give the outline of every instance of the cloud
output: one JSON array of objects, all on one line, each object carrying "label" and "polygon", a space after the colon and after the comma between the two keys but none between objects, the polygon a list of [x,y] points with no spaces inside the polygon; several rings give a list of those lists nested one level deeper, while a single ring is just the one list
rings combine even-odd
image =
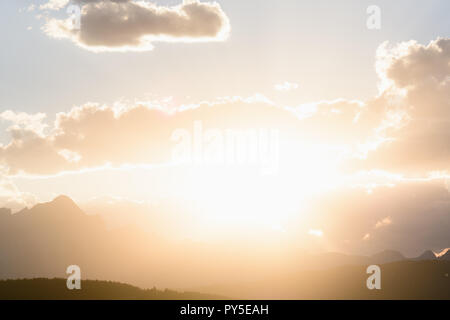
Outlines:
[{"label": "cloud", "polygon": [[[230,129],[243,132],[250,129],[278,130],[284,140],[296,145],[298,155],[292,155],[293,144],[280,146],[281,157],[294,164],[299,160],[313,165],[314,161],[304,161],[310,157],[314,158],[316,149],[321,146],[336,154],[336,149],[343,148],[355,149],[372,134],[366,119],[367,107],[358,102],[339,100],[332,102],[322,102],[314,105],[314,111],[302,116],[302,107],[292,109],[280,107],[260,99],[230,98],[213,102],[206,102],[186,107],[181,107],[173,113],[154,105],[139,105],[117,108],[90,103],[73,109],[69,112],[57,114],[55,123],[44,131],[42,121],[46,115],[29,115],[8,113],[8,117],[23,125],[10,128],[11,141],[6,146],[0,146],[0,162],[11,175],[23,173],[38,175],[56,174],[65,171],[72,171],[109,165],[113,166],[149,164],[162,164],[171,162],[175,142],[171,139],[175,129],[193,130],[194,121],[201,121],[205,130],[209,128],[218,129],[224,131]],[[314,145],[308,146],[309,141],[315,141]],[[284,149],[290,157],[283,156]]]},{"label": "cloud", "polygon": [[390,48],[385,44],[379,48],[377,56],[377,69],[381,80],[382,98],[386,101],[385,106],[389,112],[397,117],[397,123],[382,132],[385,141],[369,153],[363,167],[389,170],[417,176],[422,176],[433,171],[450,171],[450,38],[433,40],[427,45],[421,45],[414,41],[399,44]]},{"label": "cloud", "polygon": [[40,10],[59,10],[63,8],[69,4],[70,0],[50,0],[46,3],[39,6]]},{"label": "cloud", "polygon": [[23,112],[15,112],[11,110],[6,110],[0,114],[0,120],[6,121],[12,123],[12,125],[8,130],[18,130],[23,129],[35,132],[37,134],[42,135],[44,131],[47,126],[43,121],[46,117],[45,113],[30,114]]},{"label": "cloud", "polygon": [[390,225],[391,223],[392,225],[392,221],[391,217],[387,217],[381,220],[376,223],[375,228],[379,228]]},{"label": "cloud", "polygon": [[0,173],[0,208],[9,208],[14,212],[29,206],[36,204],[38,200],[35,196],[29,193],[25,192],[21,192],[11,179],[4,175]]},{"label": "cloud", "polygon": [[[41,10],[49,10],[58,11],[66,7],[70,4],[70,0],[47,0],[49,1],[39,6],[40,11]],[[107,1],[119,3],[120,2],[127,2],[132,0],[74,0],[72,1],[76,4],[81,5],[89,3],[94,3],[105,2]]]},{"label": "cloud", "polygon": [[51,37],[69,39],[79,46],[92,51],[142,51],[153,50],[153,42],[189,42],[222,41],[226,39],[230,31],[229,20],[217,2],[201,2],[197,0],[185,0],[182,4],[172,7],[166,7],[143,1],[136,2],[132,1],[81,1],[80,29],[72,28],[72,18],[64,19],[50,18],[43,27],[44,32]]},{"label": "cloud", "polygon": [[[58,114],[52,127],[45,125],[45,114],[32,115],[7,111],[0,114],[0,118],[14,124],[8,129],[12,139],[8,144],[0,147],[0,164],[11,174],[25,173],[43,175],[108,165],[115,166],[134,164],[160,164],[170,162],[173,145],[171,136],[175,129],[191,129],[195,120],[203,121],[205,128],[236,129],[262,128],[279,130],[284,141],[289,141],[290,145],[282,145],[281,149],[299,150],[299,163],[315,163],[318,155],[313,152],[327,149],[325,155],[341,162],[343,169],[350,173],[378,170],[421,177],[427,177],[431,171],[448,171],[450,162],[450,100],[449,39],[438,39],[425,46],[411,41],[391,47],[384,43],[377,51],[377,70],[382,84],[380,94],[372,100],[364,101],[339,99],[305,104],[294,107],[279,106],[266,99],[229,98],[187,106],[180,106],[176,112],[168,112],[162,107],[155,105],[132,105],[119,110],[114,107],[89,104],[74,108],[70,112]],[[88,5],[104,5],[103,2],[92,2]]]},{"label": "cloud", "polygon": [[299,85],[297,83],[285,82],[283,83],[274,85],[275,89],[275,90],[280,91],[285,91],[285,92],[294,90],[298,89]]}]

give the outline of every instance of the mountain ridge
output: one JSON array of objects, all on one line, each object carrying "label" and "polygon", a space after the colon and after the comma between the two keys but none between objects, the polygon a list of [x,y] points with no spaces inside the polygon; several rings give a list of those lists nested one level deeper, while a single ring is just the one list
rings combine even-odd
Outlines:
[{"label": "mountain ridge", "polygon": [[[29,278],[44,277],[48,278],[64,277],[67,266],[74,264],[82,267],[84,277],[91,279],[113,280],[148,287],[155,285],[167,287],[192,287],[193,281],[197,285],[223,276],[223,267],[210,258],[218,254],[216,248],[205,248],[195,243],[180,242],[170,243],[137,228],[108,229],[99,215],[87,214],[72,200],[66,196],[59,196],[52,201],[35,205],[12,215],[8,210],[0,210],[0,251],[2,255],[0,261],[0,279]],[[236,269],[228,273],[230,279],[241,277],[241,267],[246,263],[254,269],[247,268],[245,278],[253,277],[255,267],[260,272],[254,278],[266,278],[275,273],[285,273],[295,271],[322,270],[340,267],[353,266],[383,265],[389,262],[423,260],[449,260],[448,250],[438,259],[433,258],[429,251],[425,251],[420,257],[408,258],[396,250],[385,250],[370,256],[362,256],[332,252],[311,254],[301,250],[291,250],[289,254],[289,263],[279,264],[276,268],[264,267],[264,263],[254,264],[231,253],[226,259],[236,265]],[[179,276],[181,265],[189,257],[196,257],[190,266],[183,269],[183,277]],[[209,279],[202,276],[209,272],[212,274]],[[199,276],[195,281],[193,275]],[[155,278],[155,273],[161,276]]]},{"label": "mountain ridge", "polygon": [[[2,216],[9,217],[16,217],[25,215],[34,216],[41,216],[52,219],[56,218],[61,219],[72,217],[70,218],[80,219],[87,217],[93,218],[94,216],[86,214],[76,203],[73,199],[66,195],[58,195],[52,200],[47,202],[39,203],[29,208],[25,208],[15,213],[11,213],[11,209],[5,208],[0,208],[0,219]],[[431,250],[426,250],[420,255],[416,257],[407,258],[400,251],[389,249],[383,250],[371,255],[357,255],[338,252],[329,252],[318,254],[314,256],[320,255],[322,259],[329,260],[349,260],[342,263],[355,264],[381,264],[398,261],[409,260],[414,260],[414,261],[439,259],[450,260],[450,251],[448,247],[437,254]]]}]

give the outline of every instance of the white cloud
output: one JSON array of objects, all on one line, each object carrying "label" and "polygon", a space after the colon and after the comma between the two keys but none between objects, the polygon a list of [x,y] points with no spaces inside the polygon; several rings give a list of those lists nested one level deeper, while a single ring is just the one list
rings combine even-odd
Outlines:
[{"label": "white cloud", "polygon": [[0,175],[0,208],[9,208],[14,212],[19,210],[33,205],[37,203],[38,199],[32,194],[20,191],[10,178],[1,174]]},{"label": "white cloud", "polygon": [[67,6],[70,0],[50,0],[46,3],[39,6],[41,7],[38,7],[42,10],[59,10]]},{"label": "white cloud", "polygon": [[375,228],[379,228],[387,226],[392,224],[392,220],[391,217],[387,217],[379,221],[375,224]]},{"label": "white cloud", "polygon": [[75,163],[80,161],[82,157],[77,153],[69,150],[67,149],[63,149],[57,152],[60,155],[66,160],[71,163],[74,162],[76,162]]},{"label": "white cloud", "polygon": [[23,112],[15,112],[11,110],[6,110],[0,114],[0,120],[6,121],[12,123],[12,126],[8,129],[12,130],[17,129],[23,129],[27,130],[32,131],[42,136],[47,125],[43,122],[46,117],[45,113],[30,114]]},{"label": "white cloud", "polygon": [[283,91],[285,92],[295,90],[299,88],[299,86],[297,83],[285,82],[284,83],[278,84],[277,84],[274,86],[277,91]]}]

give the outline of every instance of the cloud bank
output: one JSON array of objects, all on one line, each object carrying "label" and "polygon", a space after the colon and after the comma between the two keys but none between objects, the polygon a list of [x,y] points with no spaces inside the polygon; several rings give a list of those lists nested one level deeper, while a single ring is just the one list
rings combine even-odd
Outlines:
[{"label": "cloud bank", "polygon": [[0,164],[10,173],[51,174],[66,170],[75,170],[110,164],[114,165],[147,163],[152,164],[170,161],[173,144],[170,137],[177,128],[191,129],[194,121],[203,121],[205,127],[224,129],[231,128],[239,129],[260,128],[280,130],[283,139],[293,144],[286,148],[302,150],[302,157],[308,157],[312,149],[302,149],[307,142],[313,143],[314,147],[331,150],[332,157],[346,160],[341,164],[351,172],[362,170],[380,170],[417,177],[427,177],[432,172],[450,172],[450,39],[437,39],[425,46],[412,41],[390,47],[384,43],[377,51],[377,71],[380,77],[382,92],[373,99],[365,102],[340,99],[333,101],[324,101],[292,107],[278,106],[266,99],[229,98],[180,108],[175,112],[170,113],[157,106],[134,105],[118,110],[113,107],[91,104],[73,108],[70,112],[58,114],[53,126],[46,127],[44,114],[30,115],[8,111],[1,113],[0,118],[14,123],[9,129],[11,142],[0,147]]},{"label": "cloud bank", "polygon": [[[238,98],[231,98],[223,101],[207,102],[170,112],[154,106],[137,105],[119,109],[114,107],[89,104],[73,108],[70,112],[57,114],[55,123],[43,133],[41,129],[46,126],[37,115],[28,118],[41,120],[26,126],[12,126],[9,130],[11,141],[0,148],[0,162],[11,175],[22,173],[37,175],[43,175],[102,166],[109,164],[113,166],[140,164],[161,164],[170,162],[175,143],[171,135],[178,129],[193,130],[194,121],[202,121],[204,129],[212,128],[224,131],[231,128],[240,132],[251,129],[278,130],[287,144],[281,146],[281,153],[285,150],[292,149],[292,143],[297,144],[300,151],[302,144],[312,140],[319,144],[327,145],[332,144],[334,148],[342,148],[343,153],[349,146],[354,149],[373,133],[367,125],[368,108],[360,103],[341,100],[315,104],[313,114],[304,114],[302,108],[293,110],[276,106],[266,101]],[[308,157],[308,149],[297,156],[304,158]],[[322,130],[325,125],[329,131]],[[286,159],[292,163],[295,159]]]},{"label": "cloud bank", "polygon": [[369,154],[364,166],[366,168],[378,168],[386,170],[397,171],[415,175],[421,175],[433,171],[450,171],[450,38],[433,40],[427,45],[421,45],[414,41],[399,44],[389,48],[386,43],[380,47],[377,55],[378,73],[382,81],[383,95],[388,103],[386,107],[389,112],[397,115],[397,124],[384,131],[385,142]]}]

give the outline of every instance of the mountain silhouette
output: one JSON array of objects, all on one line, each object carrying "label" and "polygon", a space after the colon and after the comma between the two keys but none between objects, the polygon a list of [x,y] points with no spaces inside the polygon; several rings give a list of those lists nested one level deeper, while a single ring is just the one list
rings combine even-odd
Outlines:
[{"label": "mountain silhouette", "polygon": [[36,218],[64,218],[62,219],[80,218],[85,215],[84,213],[72,199],[66,196],[62,195],[57,197],[51,202],[37,204],[30,209],[26,208],[16,213],[14,216],[30,215]]},{"label": "mountain silhouette", "polygon": [[115,241],[108,232],[100,218],[86,215],[69,197],[59,196],[52,201],[35,205],[31,208],[26,208],[14,214],[2,210],[0,216],[0,278],[10,278],[43,276],[47,277],[64,276],[67,266],[76,263],[90,265],[96,264],[101,260],[99,253],[108,254]]},{"label": "mountain silhouette", "polygon": [[[230,283],[235,283],[236,279],[247,280],[250,276],[255,284],[262,283],[267,284],[268,279],[281,278],[268,287],[248,286],[253,298],[269,297],[276,298],[287,296],[299,297],[308,296],[299,287],[309,288],[309,281],[320,286],[330,285],[320,281],[321,276],[329,280],[332,285],[327,289],[333,291],[336,285],[345,285],[344,280],[333,280],[334,275],[339,278],[337,273],[341,271],[349,286],[360,286],[359,282],[355,283],[350,270],[365,271],[368,265],[375,264],[384,266],[399,262],[394,273],[411,272],[424,279],[423,287],[429,286],[426,274],[422,274],[418,266],[426,266],[432,273],[435,267],[441,273],[447,269],[450,252],[446,250],[442,251],[437,260],[431,251],[426,251],[417,258],[407,259],[398,251],[386,250],[371,256],[350,255],[339,253],[323,253],[311,254],[301,251],[290,251],[289,263],[280,264],[275,267],[265,264],[272,256],[257,257],[262,261],[236,255],[233,251],[224,253],[215,247],[187,241],[174,243],[155,236],[134,226],[109,229],[100,216],[85,214],[72,199],[66,196],[59,196],[52,201],[35,205],[12,214],[10,209],[0,209],[0,279],[66,278],[66,268],[71,265],[80,265],[83,279],[93,279],[126,283],[146,288],[156,286],[166,288],[190,288],[205,287],[224,280]],[[239,290],[223,291],[210,291],[206,289],[192,291],[213,293],[234,297],[239,295]],[[325,288],[316,288],[314,297],[327,296]],[[368,297],[363,294],[360,298]],[[233,289],[239,288],[236,284]],[[443,290],[439,289],[437,295]]]},{"label": "mountain silhouette", "polygon": [[434,252],[430,250],[428,250],[424,252],[424,253],[417,257],[410,260],[418,261],[431,260],[436,260],[437,258]]},{"label": "mountain silhouette", "polygon": [[400,252],[392,250],[385,250],[383,251],[378,253],[371,256],[371,259],[372,263],[377,264],[382,264],[399,261],[405,260],[405,258]]}]

